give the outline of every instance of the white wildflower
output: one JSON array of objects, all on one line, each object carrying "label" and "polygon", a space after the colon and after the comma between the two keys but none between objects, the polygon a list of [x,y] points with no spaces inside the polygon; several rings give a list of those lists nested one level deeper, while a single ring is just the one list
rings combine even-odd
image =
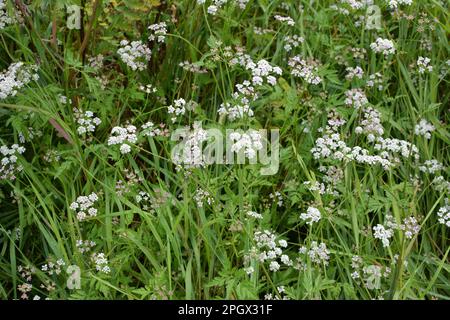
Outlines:
[{"label": "white wildflower", "polygon": [[389,39],[377,38],[376,41],[370,44],[370,48],[375,52],[378,53],[382,53],[386,56],[390,55],[395,53],[395,48],[394,43],[390,40]]},{"label": "white wildflower", "polygon": [[294,21],[291,17],[278,15],[275,15],[274,18],[276,20],[286,24],[289,26],[295,26],[295,22]]},{"label": "white wildflower", "polygon": [[14,144],[10,147],[3,145],[0,148],[1,159],[0,164],[0,180],[15,180],[17,173],[23,170],[22,165],[18,164],[18,155],[25,153],[25,147]]},{"label": "white wildflower", "polygon": [[93,253],[91,257],[91,258],[95,265],[96,270],[107,274],[111,272],[110,267],[109,267],[107,258],[106,258],[104,253],[100,252],[101,253]]},{"label": "white wildflower", "polygon": [[321,214],[319,210],[316,208],[312,207],[308,207],[307,212],[305,213],[301,213],[300,215],[300,219],[303,219],[301,220],[306,221],[306,224],[311,225],[315,222],[319,222],[321,218]]},{"label": "white wildflower", "polygon": [[307,82],[307,83],[316,85],[322,82],[322,78],[318,74],[318,68],[321,64],[316,61],[317,60],[311,59],[306,60],[299,56],[295,56],[290,58],[288,64],[291,68],[291,73],[293,76],[301,78]]},{"label": "white wildflower", "polygon": [[178,116],[183,115],[185,114],[186,110],[186,103],[185,99],[182,98],[175,100],[173,105],[168,106],[168,113],[174,116],[171,119],[172,123],[175,123]]},{"label": "white wildflower", "polygon": [[131,152],[131,145],[137,143],[136,127],[132,125],[128,125],[125,127],[121,127],[117,126],[112,129],[111,134],[108,140],[107,145],[116,145],[120,144],[120,153],[125,154]]},{"label": "white wildflower", "polygon": [[7,70],[0,73],[0,101],[8,97],[11,97],[16,95],[20,89],[32,81],[36,81],[40,78],[37,74],[38,67],[35,65],[26,65],[22,62],[17,62],[10,65]]},{"label": "white wildflower", "polygon": [[367,104],[368,104],[368,100],[363,90],[361,89],[350,89],[345,92],[346,100],[345,98],[345,103],[347,106],[351,106],[355,108],[356,109],[363,107]]},{"label": "white wildflower", "polygon": [[148,29],[152,33],[148,36],[149,41],[156,41],[159,43],[164,43],[167,32],[167,26],[165,22],[160,22],[160,23],[149,25]]},{"label": "white wildflower", "polygon": [[373,227],[374,234],[374,236],[376,239],[380,239],[382,241],[383,247],[388,247],[390,243],[390,241],[389,239],[393,236],[393,232],[392,229],[386,229],[383,225],[379,224]]},{"label": "white wildflower", "polygon": [[285,36],[283,40],[284,44],[284,49],[288,52],[292,51],[291,50],[300,46],[300,44],[304,42],[304,38],[300,36],[296,35],[291,36],[287,35],[288,36]]},{"label": "white wildflower", "polygon": [[132,41],[131,43],[127,40],[122,40],[120,43],[121,47],[119,48],[117,52],[124,63],[129,66],[133,71],[137,70],[142,71],[146,68],[146,64],[151,58],[151,50],[141,41]]},{"label": "white wildflower", "polygon": [[421,119],[419,123],[415,126],[415,134],[418,135],[425,137],[425,139],[431,139],[431,134],[435,129],[435,127],[425,119]]},{"label": "white wildflower", "polygon": [[91,111],[86,111],[84,112],[75,108],[74,109],[74,114],[77,124],[78,124],[77,131],[79,135],[84,135],[89,134],[94,132],[97,126],[101,124],[101,120],[97,117],[94,117],[94,113]]},{"label": "white wildflower", "polygon": [[76,212],[78,221],[82,221],[90,217],[95,217],[97,214],[97,209],[93,207],[96,202],[98,201],[98,197],[96,193],[92,193],[88,196],[81,196],[77,197],[76,201],[72,202],[70,206],[70,209]]},{"label": "white wildflower", "polygon": [[364,74],[364,73],[361,67],[358,66],[354,68],[350,67],[347,67],[346,69],[347,75],[345,76],[347,80],[351,80],[354,78],[362,79]]},{"label": "white wildflower", "polygon": [[450,227],[450,208],[449,199],[446,199],[445,201],[445,205],[440,208],[437,213],[439,223],[444,225],[448,227]]},{"label": "white wildflower", "polygon": [[231,147],[231,151],[236,153],[240,153],[240,151],[243,151],[243,154],[250,159],[254,159],[256,157],[258,150],[261,150],[263,146],[262,143],[262,139],[261,135],[258,131],[250,130],[246,133],[232,132],[229,136],[230,140],[234,142]]}]

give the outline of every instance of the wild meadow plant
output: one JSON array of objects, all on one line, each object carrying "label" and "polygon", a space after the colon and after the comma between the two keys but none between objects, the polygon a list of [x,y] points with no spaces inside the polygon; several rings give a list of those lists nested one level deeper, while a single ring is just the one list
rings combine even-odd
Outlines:
[{"label": "wild meadow plant", "polygon": [[450,299],[449,229],[450,225],[449,127],[450,89],[449,2],[440,0],[395,0],[283,1],[251,0],[48,1],[0,0],[0,299]]}]

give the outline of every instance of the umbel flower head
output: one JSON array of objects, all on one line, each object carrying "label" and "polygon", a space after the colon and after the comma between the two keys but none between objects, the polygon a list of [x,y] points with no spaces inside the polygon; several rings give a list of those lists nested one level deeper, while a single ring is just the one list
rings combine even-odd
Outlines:
[{"label": "umbel flower head", "polygon": [[18,155],[25,153],[25,148],[17,144],[13,144],[10,148],[4,145],[0,147],[0,152],[2,156],[0,164],[0,180],[13,180],[16,178],[15,173],[22,171],[23,167],[17,163]]},{"label": "umbel flower head", "polygon": [[4,99],[11,96],[15,96],[19,90],[33,80],[36,81],[40,78],[37,73],[38,67],[35,65],[26,65],[22,62],[17,62],[10,65],[6,71],[0,73],[0,100]]},{"label": "umbel flower head", "polygon": [[131,43],[127,40],[122,40],[120,43],[121,47],[119,48],[117,52],[124,63],[129,66],[132,70],[136,70],[141,71],[145,69],[147,63],[151,58],[151,50],[141,41],[132,41]]},{"label": "umbel flower head", "polygon": [[97,209],[93,207],[96,201],[97,202],[98,201],[98,197],[96,193],[92,193],[88,196],[79,196],[75,201],[71,203],[70,208],[71,210],[76,211],[77,215],[77,220],[82,221],[88,218],[89,217],[95,217],[97,214]]},{"label": "umbel flower head", "polygon": [[128,125],[125,127],[121,127],[117,126],[112,129],[111,134],[108,140],[108,145],[120,145],[120,153],[125,154],[131,152],[131,144],[135,144],[137,141],[136,127],[132,125]]}]

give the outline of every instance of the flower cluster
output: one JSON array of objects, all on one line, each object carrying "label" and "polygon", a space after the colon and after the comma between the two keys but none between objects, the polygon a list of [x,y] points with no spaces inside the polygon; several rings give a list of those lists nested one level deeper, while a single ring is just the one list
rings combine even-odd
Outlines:
[{"label": "flower cluster", "polygon": [[246,6],[250,0],[235,0],[233,1],[237,2],[238,7],[241,9],[245,9]]},{"label": "flower cluster", "polygon": [[19,284],[17,290],[22,293],[21,298],[22,299],[28,299],[28,293],[32,291],[33,285],[29,283],[24,283],[20,285]]},{"label": "flower cluster", "polygon": [[375,137],[383,135],[384,131],[381,121],[380,112],[376,110],[372,107],[368,107],[364,109],[363,119],[360,122],[360,126],[355,127],[355,133],[359,134],[363,133],[367,135],[368,140],[371,142],[375,141]]},{"label": "flower cluster", "polygon": [[379,164],[386,170],[395,164],[401,162],[397,155],[399,153],[406,158],[413,156],[418,160],[418,148],[405,141],[396,139],[384,139],[381,137],[377,137],[375,142],[374,149],[378,151],[381,151],[379,155],[371,155],[367,149],[363,149],[359,145],[352,148],[348,147],[346,143],[342,141],[338,133],[331,131],[316,139],[315,146],[311,149],[314,159],[325,159],[329,158],[346,162],[351,161],[355,161],[359,163],[371,165]]},{"label": "flower cluster", "polygon": [[148,85],[141,85],[139,86],[139,90],[140,90],[148,94],[149,94],[157,92],[157,88],[150,84],[146,84]]},{"label": "flower cluster", "polygon": [[167,192],[160,189],[156,189],[154,190],[154,194],[153,198],[148,192],[143,191],[139,191],[137,195],[135,197],[136,202],[142,206],[142,209],[151,213],[155,213],[156,209],[157,209],[164,205],[168,203],[171,196],[171,194]]},{"label": "flower cluster", "polygon": [[287,16],[275,15],[274,18],[275,20],[279,21],[284,24],[284,23],[288,25],[289,26],[295,26],[295,22],[291,17]]},{"label": "flower cluster", "polygon": [[418,234],[421,228],[418,221],[415,217],[411,216],[404,218],[401,223],[396,223],[392,215],[388,214],[386,217],[385,225],[378,224],[373,227],[374,235],[373,233],[374,238],[378,239],[382,241],[383,247],[388,247],[390,244],[390,238],[392,238],[394,234],[394,230],[399,230],[403,232],[406,238],[410,239],[417,234]]},{"label": "flower cluster", "polygon": [[305,185],[308,190],[313,192],[318,191],[319,194],[325,194],[325,186],[324,184],[319,182],[320,181],[311,182],[313,181],[306,181],[302,184]]},{"label": "flower cluster", "polygon": [[136,127],[132,125],[128,125],[125,127],[121,127],[117,126],[112,129],[111,134],[108,140],[107,145],[115,145],[120,144],[120,153],[125,154],[131,152],[131,144],[135,144],[137,141]]},{"label": "flower cluster", "polygon": [[270,65],[270,63],[263,59],[262,59],[254,63],[247,63],[246,68],[252,72],[252,81],[253,85],[261,85],[265,82],[273,86],[276,84],[276,79],[275,75],[282,75],[282,70],[278,66],[274,66]]},{"label": "flower cluster", "polygon": [[134,189],[134,187],[140,184],[143,180],[143,178],[135,172],[131,171],[132,170],[124,169],[123,172],[124,180],[121,180],[121,179],[116,182],[115,191],[117,195],[122,196],[130,192]]},{"label": "flower cluster", "polygon": [[391,161],[387,159],[382,156],[376,155],[370,155],[368,150],[362,148],[358,146],[356,146],[352,148],[351,153],[348,157],[353,160],[354,160],[359,163],[371,165],[379,164],[386,170],[390,168],[393,164]]},{"label": "flower cluster", "polygon": [[241,83],[236,85],[236,91],[233,93],[231,102],[225,102],[221,104],[218,111],[219,115],[223,115],[227,116],[228,120],[232,121],[246,117],[253,117],[254,113],[250,106],[250,102],[256,100],[258,96],[255,88],[250,81],[246,80]]},{"label": "flower cluster", "polygon": [[411,0],[386,0],[388,4],[388,6],[392,9],[397,9],[399,5],[405,5],[409,6],[411,5],[413,1]]},{"label": "flower cluster", "polygon": [[[36,130],[32,127],[28,127],[26,133],[25,133],[29,141],[31,141],[36,137],[41,137],[42,135],[42,131],[40,130]],[[18,134],[19,142],[23,144],[27,141],[25,136],[23,132],[19,131]]]},{"label": "flower cluster", "polygon": [[84,253],[90,251],[96,244],[94,241],[90,240],[84,240],[80,239],[76,241],[76,247],[77,247],[79,252],[82,253]]},{"label": "flower cluster", "polygon": [[91,258],[95,265],[96,270],[107,274],[110,273],[111,270],[108,264],[108,261],[104,253],[100,252],[101,253],[93,253],[91,257]]},{"label": "flower cluster", "polygon": [[381,285],[381,279],[384,278],[388,278],[390,274],[391,270],[390,268],[384,268],[384,271],[382,266],[376,265],[368,265],[370,266],[366,266],[362,269],[364,281],[364,285],[368,290],[380,289]]},{"label": "flower cluster", "polygon": [[58,100],[60,103],[66,105],[64,104],[71,103],[71,98],[70,100],[67,96],[60,94],[58,94]]},{"label": "flower cluster", "polygon": [[333,133],[327,133],[321,137],[317,138],[315,142],[315,146],[311,150],[312,155],[316,159],[324,158],[328,158],[340,160],[344,159],[345,155],[349,153],[351,150],[344,141],[342,141],[339,134],[331,132]]},{"label": "flower cluster", "polygon": [[79,135],[84,135],[88,133],[93,133],[95,130],[97,126],[101,124],[101,120],[97,117],[94,117],[94,113],[91,111],[86,111],[84,112],[75,108],[74,109],[74,114],[76,121],[79,126],[77,127],[77,131]]},{"label": "flower cluster", "polygon": [[157,187],[154,191],[154,195],[151,200],[151,208],[150,212],[153,212],[164,205],[169,204],[173,204],[174,200],[172,194],[162,189],[158,188]]},{"label": "flower cluster", "polygon": [[148,205],[146,204],[151,202],[151,198],[149,194],[147,192],[143,191],[139,191],[137,195],[136,194],[135,199],[138,204],[143,203],[144,203],[143,208],[144,210],[148,210]]},{"label": "flower cluster", "polygon": [[362,9],[367,3],[371,3],[369,1],[361,0],[363,1],[355,0],[340,0],[339,2],[342,7],[339,8],[341,13],[345,14],[349,14],[349,11],[344,7],[348,7],[352,10],[357,10]]},{"label": "flower cluster", "polygon": [[433,174],[441,170],[445,169],[445,167],[438,161],[434,159],[430,160],[426,160],[423,165],[419,166],[419,170],[423,172]]},{"label": "flower cluster", "polygon": [[274,30],[272,29],[268,29],[255,26],[253,29],[253,33],[256,35],[261,35],[268,34],[274,32]]},{"label": "flower cluster", "polygon": [[450,207],[449,200],[448,197],[445,201],[445,205],[439,209],[437,214],[439,223],[440,223],[448,227],[450,227]]},{"label": "flower cluster", "polygon": [[377,224],[377,225],[373,227],[374,235],[374,236],[376,239],[380,239],[382,241],[383,247],[388,247],[390,244],[390,239],[393,235],[393,230],[389,228],[385,228],[383,225],[379,224]]},{"label": "flower cluster", "polygon": [[383,82],[383,77],[381,73],[377,72],[376,73],[369,75],[369,78],[366,83],[366,86],[371,88],[374,87],[381,91],[384,89]]},{"label": "flower cluster", "polygon": [[197,64],[195,63],[191,63],[188,61],[182,61],[184,62],[180,62],[179,65],[181,67],[185,70],[189,72],[200,74],[203,74],[208,72],[206,69],[202,68]]},{"label": "flower cluster", "polygon": [[121,47],[117,51],[122,61],[127,65],[133,70],[137,70],[141,71],[145,69],[147,63],[151,58],[151,50],[141,41],[132,41],[131,43],[127,40],[122,40],[120,43]]},{"label": "flower cluster", "polygon": [[95,217],[97,214],[97,209],[93,207],[96,201],[97,203],[98,199],[98,198],[97,194],[93,193],[92,193],[88,196],[81,196],[77,197],[76,201],[72,202],[70,206],[70,209],[77,212],[77,218],[79,221],[83,221],[89,217]]},{"label": "flower cluster", "polygon": [[175,151],[172,158],[173,162],[179,166],[178,169],[183,165],[185,169],[201,167],[206,165],[204,156],[202,152],[202,143],[207,140],[207,133],[199,124],[195,123],[192,130],[186,127],[182,135],[183,141],[181,150]]},{"label": "flower cluster", "polygon": [[290,300],[290,299],[287,295],[283,295],[285,294],[285,286],[278,286],[277,289],[277,294],[268,293],[264,295],[264,300]]},{"label": "flower cluster", "polygon": [[[229,64],[232,66],[238,65],[243,67],[247,70],[251,72],[252,80],[252,84],[255,86],[260,86],[266,83],[272,86],[276,85],[276,76],[282,74],[282,69],[277,66],[272,66],[267,60],[263,59],[259,60],[255,62],[248,54],[245,54],[243,48],[237,48],[237,52],[233,55],[230,51],[229,56]],[[243,86],[247,86],[244,82]]]},{"label": "flower cluster", "polygon": [[305,255],[309,258],[311,262],[318,264],[322,264],[328,265],[329,263],[329,255],[330,253],[325,243],[317,243],[317,241],[312,241],[309,247],[303,246],[300,247],[299,252],[301,255]]},{"label": "flower cluster", "polygon": [[88,66],[94,69],[94,70],[98,70],[102,68],[104,64],[104,57],[102,54],[98,54],[98,55],[91,57],[89,57],[87,62]]},{"label": "flower cluster", "polygon": [[311,225],[315,222],[319,222],[321,218],[321,214],[319,210],[316,208],[312,207],[308,207],[307,212],[305,213],[301,213],[300,215],[300,219],[303,219],[301,220],[306,221],[306,224]]},{"label": "flower cluster", "polygon": [[[397,139],[384,138],[378,135],[374,141],[375,132],[381,132],[382,127],[379,123],[379,115],[369,110],[369,115],[373,115],[373,119],[367,118],[364,123],[373,128],[373,133],[368,133],[369,141],[374,142],[374,150],[379,151],[379,155],[369,155],[369,151],[357,146],[350,148],[346,146],[345,142],[341,141],[338,134],[332,131],[316,141],[316,147],[311,150],[317,159],[321,157],[331,157],[335,159],[339,159],[354,160],[361,163],[372,164],[379,163],[386,169],[397,163],[400,163],[399,155],[407,158],[412,157],[417,161],[419,156],[417,147],[406,141]],[[357,132],[362,133],[361,128],[356,128]]]},{"label": "flower cluster", "polygon": [[280,207],[283,205],[283,198],[282,194],[278,191],[273,192],[275,193],[270,193],[269,195],[269,199],[273,201],[274,204],[275,202],[277,206]]},{"label": "flower cluster", "polygon": [[345,98],[345,103],[347,106],[351,106],[355,108],[356,109],[363,107],[367,104],[368,104],[368,100],[363,90],[361,89],[350,89],[345,92],[346,100]]},{"label": "flower cluster", "polygon": [[433,189],[439,192],[445,192],[450,193],[450,181],[448,181],[441,175],[442,176],[438,176],[433,179],[432,184]]},{"label": "flower cluster", "polygon": [[185,99],[182,98],[175,100],[173,105],[168,106],[168,113],[174,116],[171,119],[172,123],[175,123],[178,116],[183,115],[185,114],[186,110],[186,103]]},{"label": "flower cluster", "polygon": [[426,72],[432,72],[433,68],[434,67],[430,65],[431,59],[427,57],[425,57],[419,56],[417,62],[418,71],[421,75],[422,74]]},{"label": "flower cluster", "polygon": [[33,279],[32,275],[36,273],[36,271],[35,267],[31,266],[26,266],[18,265],[17,270],[25,282],[25,283],[18,285],[17,290],[22,293],[21,295],[21,299],[28,299],[28,293],[32,291],[33,286],[31,283]]},{"label": "flower cluster", "polygon": [[364,75],[364,73],[361,67],[358,66],[354,68],[350,67],[347,67],[346,70],[347,74],[346,74],[345,78],[350,81],[351,80],[354,78],[362,79]]},{"label": "flower cluster", "polygon": [[4,99],[11,96],[15,96],[19,90],[33,80],[36,81],[40,78],[37,73],[38,67],[35,65],[26,65],[22,62],[18,62],[10,65],[6,71],[0,73],[0,100]]},{"label": "flower cluster", "polygon": [[425,137],[425,139],[431,139],[431,134],[435,129],[435,127],[425,119],[421,119],[419,123],[415,126],[415,135],[419,135]]},{"label": "flower cluster", "polygon": [[[49,292],[54,291],[56,288],[56,283],[50,280],[45,280],[43,281],[45,282],[40,284],[40,288],[43,289],[47,290]],[[40,296],[36,295],[33,298],[33,300],[40,300]]]},{"label": "flower cluster", "polygon": [[246,215],[253,218],[258,219],[263,219],[263,218],[262,214],[256,213],[258,212],[251,211],[247,211]]},{"label": "flower cluster", "polygon": [[150,121],[141,126],[141,135],[145,137],[153,137],[157,136],[166,137],[169,135],[169,130],[166,128],[164,123],[159,124],[159,126],[157,126],[152,122]]},{"label": "flower cluster", "polygon": [[[245,9],[246,6],[249,0],[212,0],[212,4],[207,7],[207,10],[208,14],[215,15],[218,11],[220,9],[227,3],[230,2],[237,5],[240,9]],[[199,4],[203,4],[207,1],[205,0],[197,0],[198,5]]]},{"label": "flower cluster", "polygon": [[256,100],[258,96],[254,86],[252,85],[250,81],[246,80],[241,83],[237,84],[236,85],[236,91],[232,94],[233,98],[237,100],[241,98],[241,102],[245,104],[250,102],[248,101],[252,100]]},{"label": "flower cluster", "polygon": [[399,164],[400,160],[398,157],[398,154],[405,158],[409,158],[411,157],[416,160],[420,159],[419,158],[419,151],[417,147],[409,142],[403,140],[392,138],[387,138],[377,137],[374,147],[375,150],[381,151],[380,155],[384,158]]},{"label": "flower cluster", "polygon": [[279,270],[281,266],[277,259],[280,259],[281,263],[287,266],[291,266],[292,262],[287,255],[283,254],[282,248],[286,248],[288,243],[284,240],[278,240],[275,234],[268,230],[262,231],[256,231],[254,234],[254,240],[257,246],[253,248],[249,256],[255,256],[261,263],[269,262],[269,270],[275,272]]},{"label": "flower cluster", "polygon": [[390,55],[395,53],[395,48],[394,43],[390,40],[389,39],[377,38],[374,42],[370,44],[370,48],[375,52],[378,53],[382,53],[386,56]]},{"label": "flower cluster", "polygon": [[228,120],[232,121],[243,118],[246,116],[249,117],[253,117],[254,113],[253,111],[248,104],[232,104],[228,102],[226,102],[221,104],[219,110],[218,108],[218,113],[221,115],[226,115],[228,119]]},{"label": "flower cluster", "polygon": [[304,42],[304,38],[300,36],[296,35],[291,36],[289,35],[288,35],[284,37],[284,49],[288,52],[289,52],[294,48],[296,48],[301,45],[300,44]]},{"label": "flower cluster", "polygon": [[257,151],[262,149],[263,145],[262,146],[262,141],[261,134],[254,130],[250,130],[246,133],[233,132],[229,135],[230,140],[234,142],[231,147],[231,151],[237,153],[243,151],[244,155],[250,159],[256,158]]},{"label": "flower cluster", "polygon": [[44,272],[49,273],[47,274],[52,275],[54,274],[59,275],[61,272],[61,267],[65,266],[65,262],[61,259],[60,259],[55,262],[57,263],[50,261],[46,264],[42,265],[41,270]]},{"label": "flower cluster", "polygon": [[344,173],[342,169],[336,166],[326,166],[328,167],[321,166],[320,168],[319,166],[319,171],[323,172],[326,174],[322,177],[324,181],[333,185],[335,185],[342,181],[344,176]]},{"label": "flower cluster", "polygon": [[405,234],[406,238],[411,239],[411,238],[419,233],[421,228],[416,218],[412,216],[405,218],[402,223],[399,227],[400,230],[403,230],[404,234]]},{"label": "flower cluster", "polygon": [[36,271],[35,267],[31,266],[24,266],[20,265],[17,267],[17,271],[18,271],[20,275],[25,281],[30,282],[32,281],[32,275],[36,273]]},{"label": "flower cluster", "polygon": [[0,180],[15,180],[16,177],[15,174],[23,170],[23,167],[17,163],[18,157],[21,153],[22,155],[25,151],[25,147],[14,144],[10,147],[4,145],[0,147],[0,151],[2,158],[0,164]]},{"label": "flower cluster", "polygon": [[205,201],[208,205],[211,205],[214,201],[213,197],[211,196],[209,192],[201,188],[198,188],[195,193],[194,197],[194,201],[196,202],[198,208],[203,208],[203,205]]},{"label": "flower cluster", "polygon": [[360,278],[360,273],[357,271],[360,269],[363,262],[362,258],[359,256],[357,255],[353,255],[351,261],[351,267],[353,270],[352,274],[351,272],[351,277],[354,279],[356,279]]},{"label": "flower cluster", "polygon": [[322,82],[322,78],[318,74],[318,67],[321,65],[316,60],[312,59],[308,59],[306,60],[299,56],[295,56],[289,59],[288,64],[291,68],[291,74],[296,77],[304,79],[307,83],[316,85]]},{"label": "flower cluster", "polygon": [[[17,227],[13,230],[6,230],[6,233],[15,241],[19,241],[22,237],[22,235],[20,227]],[[18,201],[17,200],[18,196],[14,195],[13,191],[11,194],[11,196],[15,198],[13,201],[13,203]]]},{"label": "flower cluster", "polygon": [[13,23],[15,19],[11,17],[8,13],[6,4],[5,2],[7,1],[3,0],[0,0],[0,30],[4,29],[4,28]]},{"label": "flower cluster", "polygon": [[165,22],[161,22],[159,23],[150,25],[147,29],[151,31],[151,33],[148,38],[149,41],[156,41],[159,43],[164,43],[167,32],[167,26]]}]

